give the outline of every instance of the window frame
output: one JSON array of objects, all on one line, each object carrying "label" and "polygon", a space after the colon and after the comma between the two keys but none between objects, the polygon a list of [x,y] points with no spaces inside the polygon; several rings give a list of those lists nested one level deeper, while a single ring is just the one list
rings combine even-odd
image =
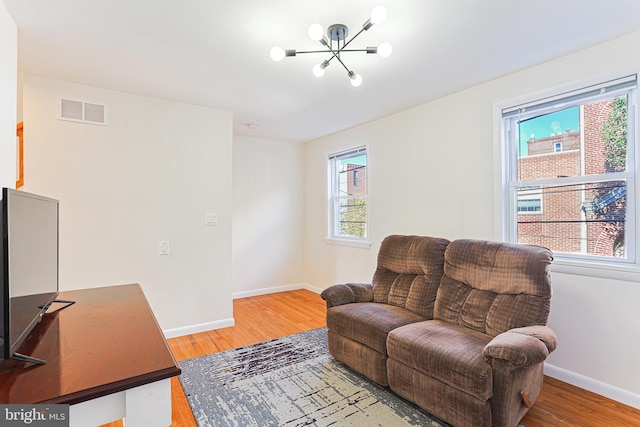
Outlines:
[{"label": "window frame", "polygon": [[[589,81],[576,82],[512,100],[494,104],[494,126],[499,156],[500,178],[497,201],[501,213],[496,223],[502,240],[512,242],[517,241],[517,187],[525,185],[571,184],[623,180],[627,183],[627,214],[625,231],[627,238],[627,259],[584,254],[554,252],[553,270],[564,273],[633,280],[640,280],[640,254],[638,250],[639,234],[637,204],[639,200],[637,192],[639,175],[637,155],[639,150],[638,131],[640,124],[638,114],[638,71],[634,70],[627,73],[604,77],[594,78]],[[517,181],[517,145],[509,143],[515,139],[513,125],[517,120],[505,120],[504,112],[529,108],[531,116],[522,115],[520,119],[546,114],[575,105],[581,105],[593,101],[587,97],[579,96],[589,90],[607,86],[613,81],[635,80],[635,87],[631,89],[623,89],[622,92],[631,91],[628,100],[628,121],[627,171],[596,175]],[[612,91],[600,96],[595,96],[593,100],[617,96],[618,91]],[[565,102],[568,96],[575,97],[575,101],[566,103],[560,108],[554,108],[554,104]],[[543,110],[534,108],[541,104],[547,104],[547,109]]]},{"label": "window frame", "polygon": [[[369,248],[371,244],[369,239],[370,231],[370,200],[369,195],[370,191],[369,184],[370,152],[368,143],[361,143],[345,148],[327,152],[325,157],[327,178],[327,219],[325,243],[334,244],[362,248]],[[363,179],[362,174],[358,174],[358,181],[365,179],[366,194],[354,196],[341,196],[337,194],[339,186],[339,175],[336,167],[337,161],[348,157],[345,156],[353,153],[353,157],[364,154],[366,158],[366,166],[367,172]],[[365,237],[350,236],[339,234],[339,211],[336,206],[339,200],[351,199],[349,198],[364,198],[366,202]]]}]

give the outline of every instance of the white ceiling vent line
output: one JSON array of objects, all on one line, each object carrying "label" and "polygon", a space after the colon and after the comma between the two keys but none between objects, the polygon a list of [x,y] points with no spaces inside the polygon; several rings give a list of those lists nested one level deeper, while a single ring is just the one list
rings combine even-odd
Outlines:
[{"label": "white ceiling vent line", "polygon": [[58,107],[58,119],[61,120],[71,121],[94,124],[107,125],[107,109],[105,105],[75,100],[61,98]]}]

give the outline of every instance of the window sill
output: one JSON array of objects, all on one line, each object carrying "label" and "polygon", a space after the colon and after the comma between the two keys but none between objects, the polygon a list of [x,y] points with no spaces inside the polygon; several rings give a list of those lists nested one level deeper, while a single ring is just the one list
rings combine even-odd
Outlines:
[{"label": "window sill", "polygon": [[367,240],[353,240],[349,239],[329,238],[325,238],[324,240],[327,244],[339,246],[353,247],[354,248],[369,249],[371,245],[371,242]]},{"label": "window sill", "polygon": [[617,264],[602,262],[595,262],[561,259],[556,259],[552,262],[551,269],[552,273],[558,273],[574,275],[594,277],[634,282],[640,282],[640,266],[636,264]]}]

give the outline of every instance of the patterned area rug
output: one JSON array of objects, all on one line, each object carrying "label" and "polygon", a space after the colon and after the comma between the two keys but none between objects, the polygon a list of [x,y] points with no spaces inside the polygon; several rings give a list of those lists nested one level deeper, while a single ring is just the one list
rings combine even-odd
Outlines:
[{"label": "patterned area rug", "polygon": [[384,388],[351,371],[328,354],[326,338],[326,328],[321,328],[245,347],[204,356],[180,362],[182,370],[180,381],[189,401],[199,427],[228,426],[246,427],[281,426],[414,426],[443,427],[448,425],[438,420]]}]

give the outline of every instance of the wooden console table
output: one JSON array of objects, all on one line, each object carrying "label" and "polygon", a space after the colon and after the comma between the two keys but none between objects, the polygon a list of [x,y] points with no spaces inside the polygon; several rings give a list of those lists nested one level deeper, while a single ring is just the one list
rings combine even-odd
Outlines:
[{"label": "wooden console table", "polygon": [[170,377],[179,375],[181,371],[151,310],[139,284],[132,284],[74,291],[61,292],[59,298],[77,301],[74,305],[61,309],[54,305],[20,348],[20,353],[46,360],[45,365],[34,365],[13,360],[0,361],[0,404],[70,404],[70,426],[94,426],[125,418],[127,427],[171,426],[171,392]]}]

